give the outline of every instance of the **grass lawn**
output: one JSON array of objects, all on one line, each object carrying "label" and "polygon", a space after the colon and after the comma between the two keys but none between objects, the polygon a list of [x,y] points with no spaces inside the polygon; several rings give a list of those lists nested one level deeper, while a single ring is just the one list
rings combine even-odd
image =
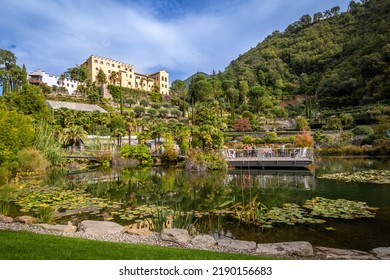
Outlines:
[{"label": "grass lawn", "polygon": [[253,256],[241,254],[221,253],[202,250],[197,250],[156,246],[149,245],[118,243],[112,242],[90,240],[79,238],[74,238],[50,235],[38,234],[32,232],[0,230],[0,259],[7,260],[244,260],[267,259],[273,259],[268,257]]}]

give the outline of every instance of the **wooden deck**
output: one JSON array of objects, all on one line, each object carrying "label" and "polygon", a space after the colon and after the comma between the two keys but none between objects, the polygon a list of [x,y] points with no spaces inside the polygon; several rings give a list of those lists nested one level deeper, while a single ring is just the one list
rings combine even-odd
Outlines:
[{"label": "wooden deck", "polygon": [[314,163],[314,155],[312,149],[302,148],[300,149],[289,150],[279,151],[272,151],[267,154],[267,153],[259,149],[253,151],[237,150],[226,150],[226,159],[229,165],[230,166],[236,168],[273,168],[306,168]]}]

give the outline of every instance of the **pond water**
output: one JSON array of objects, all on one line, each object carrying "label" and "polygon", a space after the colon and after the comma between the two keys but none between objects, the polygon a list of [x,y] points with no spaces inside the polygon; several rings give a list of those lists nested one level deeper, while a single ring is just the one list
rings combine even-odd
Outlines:
[{"label": "pond water", "polygon": [[[100,205],[100,210],[94,209],[83,215],[76,214],[77,210],[71,215],[64,217],[63,221],[71,219],[77,221],[86,218],[102,219],[104,217],[122,224],[130,224],[137,220],[137,214],[142,218],[146,205],[166,206],[179,212],[197,211],[201,215],[183,215],[181,223],[193,223],[199,232],[230,236],[236,239],[254,241],[258,243],[307,240],[314,245],[321,246],[367,250],[377,247],[390,246],[390,184],[382,184],[347,182],[318,178],[323,174],[368,170],[390,170],[390,159],[344,158],[317,158],[316,168],[312,170],[232,170],[226,172],[212,172],[205,174],[188,173],[179,169],[165,169],[161,168],[93,170],[68,174],[53,174],[44,181],[44,186],[52,186],[75,193],[80,192],[89,194],[89,199],[100,199],[96,205]],[[327,218],[325,223],[317,224],[308,223],[291,225],[277,224],[270,228],[261,228],[252,224],[240,223],[230,215],[206,214],[217,209],[226,209],[238,204],[247,205],[251,202],[261,202],[266,208],[279,207],[286,203],[294,203],[302,206],[306,201],[315,197],[321,197],[329,199],[343,199],[366,202],[370,206],[379,208],[374,218],[344,219]],[[116,211],[129,211],[136,208],[134,219],[125,218]],[[8,203],[8,211],[14,214],[22,207]],[[117,209],[108,211],[111,206]]]}]

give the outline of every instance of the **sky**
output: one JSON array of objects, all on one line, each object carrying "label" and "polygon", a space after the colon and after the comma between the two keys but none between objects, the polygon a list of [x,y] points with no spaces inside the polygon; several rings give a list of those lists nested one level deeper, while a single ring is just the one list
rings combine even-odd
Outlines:
[{"label": "sky", "polygon": [[283,31],[287,26],[306,14],[312,15],[317,12],[322,12],[335,6],[339,5],[343,13],[351,0],[170,0],[12,0],[0,0],[1,11],[0,20],[0,47],[16,54],[18,66],[25,64],[28,72],[41,69],[49,74],[59,76],[69,68],[82,64],[92,54],[132,64],[137,73],[150,74],[163,69],[169,72],[171,82],[177,79],[184,80],[196,72],[223,71],[231,61],[258,44],[275,30]]}]

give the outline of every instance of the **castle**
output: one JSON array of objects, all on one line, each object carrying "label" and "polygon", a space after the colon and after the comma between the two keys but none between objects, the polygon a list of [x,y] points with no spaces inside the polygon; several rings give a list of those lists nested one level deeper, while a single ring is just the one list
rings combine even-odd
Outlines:
[{"label": "castle", "polygon": [[[107,83],[128,88],[149,91],[155,91],[165,95],[169,95],[169,75],[166,70],[162,70],[156,73],[150,74],[144,74],[136,73],[133,65],[111,59],[93,55],[92,55],[80,66],[85,68],[87,72],[87,78],[93,82],[96,82],[96,77],[101,68],[107,78]],[[60,87],[64,87],[71,96],[77,94],[77,88],[81,83],[76,81],[60,78],[62,77],[52,76],[39,69],[33,72],[29,73],[29,82],[32,84],[36,84],[45,83],[51,87],[55,86]]]}]

